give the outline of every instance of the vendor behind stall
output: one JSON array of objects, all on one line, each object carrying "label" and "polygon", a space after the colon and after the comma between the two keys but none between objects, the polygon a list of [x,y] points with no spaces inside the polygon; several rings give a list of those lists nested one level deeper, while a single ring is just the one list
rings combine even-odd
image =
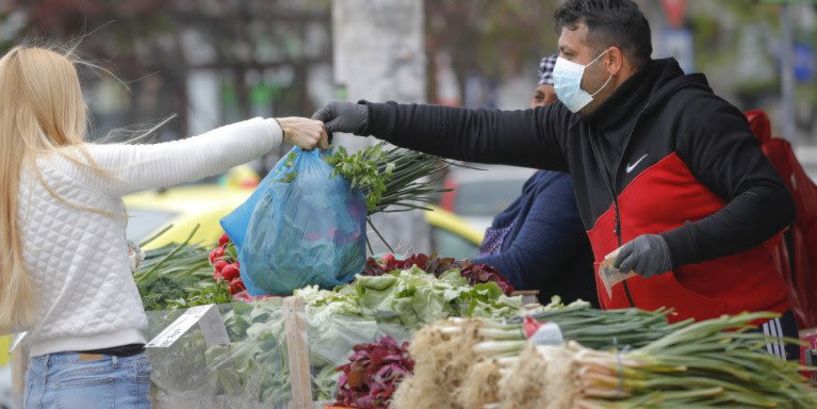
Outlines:
[{"label": "vendor behind stall", "polygon": [[[539,298],[542,303],[548,303],[553,295],[559,295],[565,303],[580,299],[588,301],[597,306],[593,268],[593,255],[577,208],[572,179],[567,173],[539,170],[524,185],[521,195],[503,211],[496,216],[486,234],[475,262],[493,265],[519,290],[539,290]],[[558,56],[552,55],[541,59],[539,66],[539,82],[530,103],[531,109],[554,104],[557,100],[553,85],[553,68]]]},{"label": "vendor behind stall", "polygon": [[[779,176],[763,154],[741,111],[714,93],[704,74],[685,74],[675,59],[652,59],[651,29],[647,20],[633,0],[567,0],[556,10],[555,24],[559,33],[560,55],[554,69],[555,90],[561,103],[526,111],[504,111],[390,103],[330,103],[315,114],[326,123],[328,131],[377,136],[396,145],[459,160],[533,167],[569,172],[574,180],[578,206],[598,264],[612,257],[616,268],[637,275],[612,288],[612,292],[598,291],[599,301],[605,309],[636,307],[651,311],[666,306],[674,309],[673,322],[689,318],[700,320],[747,311],[770,311],[782,314],[782,319],[764,323],[773,337],[797,337],[797,327],[789,308],[786,285],[770,252],[794,217],[794,203]],[[800,351],[773,343],[768,350],[774,354],[797,360]]]}]

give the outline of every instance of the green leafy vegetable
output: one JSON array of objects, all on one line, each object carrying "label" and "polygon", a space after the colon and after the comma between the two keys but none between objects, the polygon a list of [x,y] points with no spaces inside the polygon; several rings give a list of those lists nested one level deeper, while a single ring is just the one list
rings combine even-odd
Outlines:
[{"label": "green leafy vegetable", "polygon": [[438,279],[415,266],[409,269],[378,276],[360,276],[351,284],[332,291],[320,290],[314,286],[296,290],[295,295],[303,297],[311,309],[312,315],[328,321],[338,315],[349,315],[380,322],[400,324],[410,328],[418,328],[423,325],[451,316],[507,317],[517,314],[522,306],[522,298],[505,296],[499,286],[492,282],[472,286],[455,270],[442,274]]},{"label": "green leafy vegetable", "polygon": [[167,305],[168,309],[184,309],[197,306],[212,304],[227,304],[233,301],[228,284],[224,281],[213,281],[210,285],[194,290],[183,298],[169,301]]},{"label": "green leafy vegetable", "polygon": [[343,147],[338,147],[334,153],[326,158],[327,163],[334,167],[334,174],[340,175],[349,180],[352,188],[364,193],[369,214],[385,211],[394,212],[425,208],[424,204],[433,203],[437,194],[444,191],[423,180],[447,168],[450,165],[439,157],[401,148],[386,149],[384,143],[380,143],[351,154]]},{"label": "green leafy vegetable", "polygon": [[133,276],[141,296],[145,310],[149,311],[185,308],[196,305],[206,299],[211,299],[228,302],[220,293],[220,288],[216,286],[212,276],[213,269],[208,261],[209,249],[189,243],[198,228],[197,226],[191,233],[185,242],[178,244],[169,244],[154,250],[145,251],[145,259],[139,269]]},{"label": "green leafy vegetable", "polygon": [[279,181],[279,182],[284,183],[290,183],[294,181],[297,176],[297,172],[293,171],[284,175]]}]

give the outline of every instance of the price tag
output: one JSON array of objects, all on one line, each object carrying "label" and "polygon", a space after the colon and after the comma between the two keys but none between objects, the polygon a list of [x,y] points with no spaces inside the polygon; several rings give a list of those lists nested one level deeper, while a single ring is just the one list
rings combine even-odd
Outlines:
[{"label": "price tag", "polygon": [[24,332],[17,334],[17,335],[12,344],[10,347],[9,352],[13,352],[19,345],[23,340],[27,336],[28,332]]},{"label": "price tag", "polygon": [[220,345],[229,344],[229,339],[220,314],[216,305],[212,304],[208,305],[194,307],[189,309],[155,337],[144,347],[149,348],[166,348],[171,346],[193,326],[198,324],[202,330],[207,345]]}]

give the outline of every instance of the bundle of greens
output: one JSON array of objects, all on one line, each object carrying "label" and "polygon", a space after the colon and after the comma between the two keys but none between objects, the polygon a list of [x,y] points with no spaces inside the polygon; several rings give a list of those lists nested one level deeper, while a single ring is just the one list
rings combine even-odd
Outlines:
[{"label": "bundle of greens", "polygon": [[350,362],[338,368],[341,373],[336,400],[336,405],[343,407],[351,407],[359,409],[385,409],[389,407],[389,403],[397,385],[413,370],[413,361],[409,358],[407,348],[408,342],[399,343],[393,338],[387,336],[374,343],[355,344],[352,355],[348,358]]},{"label": "bundle of greens", "polygon": [[589,349],[574,342],[556,346],[528,346],[519,356],[505,361],[500,388],[500,400],[492,407],[522,409],[534,408],[557,409],[648,408],[817,408],[817,392],[807,384],[798,364],[767,354],[764,346],[770,339],[759,332],[749,332],[751,323],[774,318],[775,314],[745,313],[695,323],[673,332],[641,348],[632,350],[601,351]]},{"label": "bundle of greens", "polygon": [[262,403],[271,407],[284,404],[290,399],[290,374],[286,347],[282,298],[256,301],[251,304],[238,303],[232,305],[232,310],[224,315],[225,325],[231,341],[230,345],[209,347],[207,351],[206,358],[209,368],[217,375],[218,385],[225,395],[238,399],[246,403]]},{"label": "bundle of greens", "polygon": [[[416,362],[415,374],[401,385],[394,403],[395,408],[410,408],[420,402],[422,407],[439,408],[461,408],[482,407],[497,400],[499,392],[498,382],[501,376],[498,361],[504,357],[518,355],[528,343],[528,338],[537,338],[541,343],[543,335],[550,335],[550,341],[574,340],[593,348],[604,349],[643,346],[689,324],[685,323],[669,325],[666,318],[667,311],[648,312],[635,309],[602,311],[592,309],[588,302],[578,301],[565,306],[555,296],[553,302],[540,311],[527,316],[524,321],[517,317],[506,323],[485,319],[466,320],[454,318],[424,328],[414,335],[409,353]],[[557,330],[542,323],[557,324]]]},{"label": "bundle of greens", "polygon": [[[309,307],[305,319],[308,325],[310,360],[313,371],[313,385],[316,399],[335,399],[340,373],[334,369],[346,362],[355,345],[374,342],[387,335],[399,341],[407,340],[412,330],[450,316],[510,317],[517,315],[522,307],[521,297],[506,297],[495,282],[472,285],[456,269],[437,277],[415,267],[396,271],[378,276],[359,276],[354,283],[330,291],[309,287],[295,291],[295,295],[303,297]],[[281,298],[254,301],[250,304],[233,304],[232,311],[225,314],[225,321],[232,344],[208,349],[207,358],[208,366],[217,374],[219,387],[228,396],[247,396],[255,402],[270,404],[285,402],[289,396],[289,377]]]},{"label": "bundle of greens", "polygon": [[523,305],[521,297],[507,297],[496,283],[490,282],[472,285],[456,269],[436,277],[415,266],[405,270],[399,270],[379,276],[358,276],[354,282],[333,291],[319,290],[316,286],[308,287],[295,291],[295,295],[303,297],[309,307],[313,318],[330,321],[336,316],[343,315],[359,317],[386,323],[397,323],[409,328],[415,329],[448,317],[510,317],[518,314]]},{"label": "bundle of greens", "polygon": [[[447,168],[450,164],[439,157],[401,148],[386,148],[383,142],[350,154],[343,146],[339,147],[325,159],[334,169],[333,175],[340,175],[349,181],[353,190],[360,192],[364,197],[369,216],[381,212],[400,212],[418,209],[428,210],[427,205],[436,202],[438,194],[448,190],[436,187],[429,178]],[[368,224],[386,246],[392,248],[375,227],[370,217],[367,217]]]},{"label": "bundle of greens", "polygon": [[416,209],[426,209],[425,204],[433,203],[436,195],[444,191],[423,180],[447,168],[450,165],[439,157],[401,148],[385,148],[385,142],[364,148],[353,154],[348,153],[344,147],[338,147],[334,153],[326,158],[327,163],[333,166],[335,175],[340,175],[349,180],[351,187],[364,194],[369,215],[384,211],[388,212],[405,211]]},{"label": "bundle of greens", "polygon": [[496,283],[506,295],[511,295],[515,290],[511,283],[492,266],[484,264],[476,264],[468,260],[457,260],[453,258],[445,258],[426,255],[421,253],[412,255],[403,259],[398,259],[392,254],[387,254],[380,259],[368,258],[363,274],[369,276],[377,276],[398,270],[408,269],[415,265],[422,270],[439,277],[449,271],[456,270],[473,285],[490,282]]},{"label": "bundle of greens", "polygon": [[146,311],[188,308],[198,305],[229,303],[232,299],[229,289],[225,283],[214,281],[212,274],[213,270],[208,259],[209,250],[204,247],[189,243],[199,227],[196,227],[184,242],[179,244],[171,244],[145,252],[145,259],[134,277]]}]

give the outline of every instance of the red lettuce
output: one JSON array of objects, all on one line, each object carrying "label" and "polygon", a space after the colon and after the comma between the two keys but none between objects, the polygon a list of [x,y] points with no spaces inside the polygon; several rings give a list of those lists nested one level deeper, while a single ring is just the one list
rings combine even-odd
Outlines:
[{"label": "red lettuce", "polygon": [[412,373],[414,366],[414,361],[410,359],[408,352],[408,343],[398,344],[394,338],[387,336],[376,343],[356,345],[353,349],[353,354],[349,357],[350,362],[338,368],[342,373],[339,380],[339,386],[335,405],[339,406],[362,409],[387,409],[392,396],[403,379]]},{"label": "red lettuce", "polygon": [[498,270],[492,266],[485,264],[476,264],[466,260],[459,263],[460,272],[462,276],[469,280],[470,284],[473,285],[481,283],[494,282],[499,286],[506,295],[511,295],[515,290],[514,288],[506,278],[500,274]]},{"label": "red lettuce", "polygon": [[402,260],[396,259],[394,255],[388,254],[381,259],[369,258],[365,267],[363,275],[378,276],[397,270],[407,269],[416,266],[427,273],[439,276],[445,272],[454,269],[458,269],[463,277],[467,279],[471,285],[490,282],[495,282],[506,295],[511,295],[515,290],[508,280],[494,267],[484,264],[476,264],[468,260],[456,260],[452,258],[442,258],[420,254],[412,255]]}]

